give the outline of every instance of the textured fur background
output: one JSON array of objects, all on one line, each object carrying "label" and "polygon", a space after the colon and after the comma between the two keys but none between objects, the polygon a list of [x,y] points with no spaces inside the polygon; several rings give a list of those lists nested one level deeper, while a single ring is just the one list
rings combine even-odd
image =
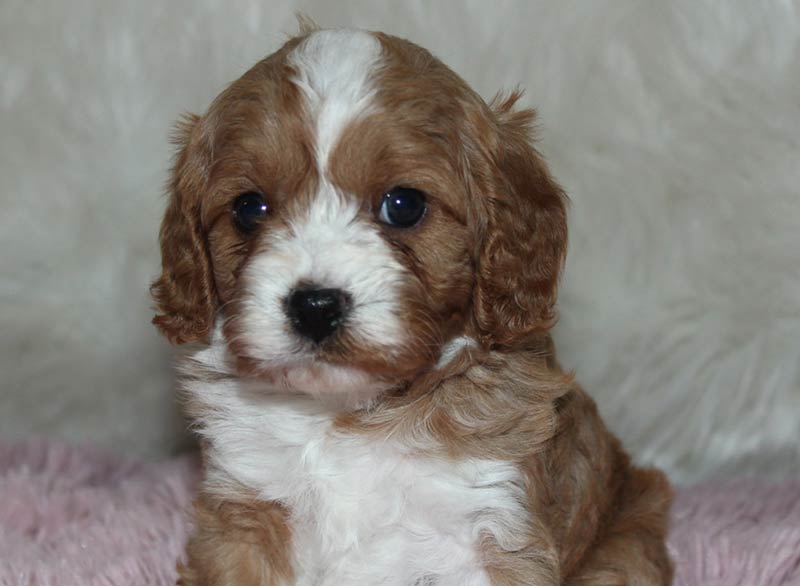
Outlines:
[{"label": "textured fur background", "polygon": [[269,2],[264,0],[139,2],[3,0],[0,9],[0,434],[17,437],[41,434],[94,441],[119,451],[153,456],[176,450],[185,440],[173,403],[170,349],[151,328],[147,285],[158,269],[156,238],[170,153],[167,139],[172,123],[183,110],[201,111],[225,85],[295,31],[293,10],[302,9],[324,26],[348,25],[388,31],[427,46],[484,95],[519,84],[527,89],[525,103],[539,108],[540,147],[572,199],[571,241],[556,333],[562,360],[596,397],[609,423],[641,460],[659,463],[681,480],[759,470],[777,474],[800,471],[800,4],[791,2],[636,2],[563,0],[547,2]]}]

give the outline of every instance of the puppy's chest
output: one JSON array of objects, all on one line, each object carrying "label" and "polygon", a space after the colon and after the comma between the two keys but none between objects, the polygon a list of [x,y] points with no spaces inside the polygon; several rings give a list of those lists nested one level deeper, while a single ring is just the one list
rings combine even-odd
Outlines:
[{"label": "puppy's chest", "polygon": [[223,474],[256,490],[263,499],[283,502],[291,510],[292,550],[298,584],[381,584],[402,586],[488,583],[481,564],[480,539],[489,533],[502,543],[512,542],[526,516],[522,502],[518,469],[509,463],[477,459],[447,460],[416,455],[390,440],[380,442],[333,431],[330,419],[321,414],[286,413],[284,407],[256,421],[241,421],[228,427],[239,431],[211,442],[216,474]]}]

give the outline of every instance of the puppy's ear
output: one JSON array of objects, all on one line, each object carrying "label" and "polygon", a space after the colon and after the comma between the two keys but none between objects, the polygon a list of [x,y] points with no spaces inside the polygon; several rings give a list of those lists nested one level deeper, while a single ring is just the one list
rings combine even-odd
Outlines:
[{"label": "puppy's ear", "polygon": [[510,348],[519,345],[536,333],[545,331],[554,325],[558,283],[566,252],[567,243],[566,196],[551,177],[543,160],[531,143],[531,126],[535,113],[531,110],[514,111],[513,107],[520,94],[516,92],[505,98],[498,96],[491,104],[495,137],[491,141],[491,186],[483,197],[486,215],[483,244],[478,259],[478,272],[474,308],[477,326],[487,345]]},{"label": "puppy's ear", "polygon": [[150,286],[157,313],[152,322],[174,345],[207,339],[214,317],[217,304],[209,254],[201,222],[200,197],[206,182],[209,150],[206,145],[200,117],[190,114],[176,126],[175,142],[179,147],[169,186],[169,202],[160,228],[160,243],[162,259],[162,275]]}]

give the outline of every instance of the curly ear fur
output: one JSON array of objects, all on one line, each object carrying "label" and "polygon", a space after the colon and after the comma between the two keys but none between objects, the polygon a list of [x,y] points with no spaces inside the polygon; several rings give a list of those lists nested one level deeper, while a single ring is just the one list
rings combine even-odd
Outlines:
[{"label": "curly ear fur", "polygon": [[554,325],[558,282],[567,248],[566,196],[551,177],[543,160],[531,144],[531,125],[536,113],[532,110],[513,111],[513,106],[521,93],[515,92],[506,97],[498,96],[490,103],[497,135],[493,145],[494,188],[485,196],[486,225],[484,242],[479,257],[474,311],[478,327],[488,345],[504,347],[518,346],[534,334],[546,331]]},{"label": "curly ear fur", "polygon": [[170,199],[160,230],[160,243],[162,258],[162,275],[151,285],[151,293],[155,301],[157,314],[152,321],[174,345],[206,339],[213,322],[217,303],[209,255],[201,224],[200,203],[197,195],[201,193],[206,180],[208,149],[204,146],[201,118],[191,114],[178,124],[174,141],[180,149],[176,158],[170,183]]}]

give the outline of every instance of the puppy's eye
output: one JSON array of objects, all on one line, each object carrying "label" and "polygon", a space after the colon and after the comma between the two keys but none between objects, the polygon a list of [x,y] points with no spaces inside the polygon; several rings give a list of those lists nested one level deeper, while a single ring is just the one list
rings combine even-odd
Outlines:
[{"label": "puppy's eye", "polygon": [[384,195],[379,212],[379,220],[389,225],[402,228],[408,228],[418,223],[424,215],[427,207],[424,193],[416,189],[403,187],[395,187]]},{"label": "puppy's eye", "polygon": [[257,192],[252,191],[241,194],[234,200],[232,208],[234,222],[237,228],[242,232],[247,233],[252,232],[265,217],[268,211],[268,206],[263,196]]}]

